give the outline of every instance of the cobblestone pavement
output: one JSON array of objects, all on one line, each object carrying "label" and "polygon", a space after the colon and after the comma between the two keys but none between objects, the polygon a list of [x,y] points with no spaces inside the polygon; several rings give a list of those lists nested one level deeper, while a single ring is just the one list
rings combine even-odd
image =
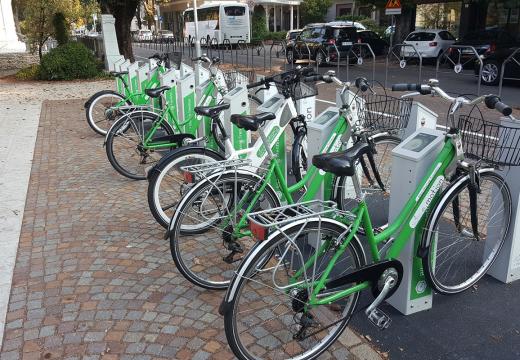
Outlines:
[{"label": "cobblestone pavement", "polygon": [[[103,140],[92,132],[85,122],[81,101],[53,101],[44,103],[40,122],[6,321],[4,341],[0,358],[4,360],[27,359],[118,359],[150,359],[154,358],[183,359],[229,359],[234,358],[226,344],[222,318],[216,312],[222,293],[203,290],[192,286],[176,270],[170,256],[167,242],[162,240],[163,230],[154,221],[148,210],[145,197],[146,183],[126,180],[110,168],[102,144]],[[363,340],[348,330],[335,346],[345,358],[350,352],[352,359],[380,359],[379,355]]]}]

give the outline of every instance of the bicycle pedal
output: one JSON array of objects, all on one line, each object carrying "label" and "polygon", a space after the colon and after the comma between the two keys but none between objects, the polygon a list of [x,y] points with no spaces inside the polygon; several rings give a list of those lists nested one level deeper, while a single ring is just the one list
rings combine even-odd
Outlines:
[{"label": "bicycle pedal", "polygon": [[380,330],[384,330],[388,328],[391,324],[392,321],[390,317],[381,310],[377,308],[374,308],[368,315],[368,320],[375,326]]}]

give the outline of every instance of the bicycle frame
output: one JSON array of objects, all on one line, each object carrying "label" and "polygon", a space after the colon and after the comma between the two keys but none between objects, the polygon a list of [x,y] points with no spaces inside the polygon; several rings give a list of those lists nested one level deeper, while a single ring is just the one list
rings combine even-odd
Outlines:
[{"label": "bicycle frame", "polygon": [[[321,276],[316,282],[311,284],[312,292],[309,297],[309,306],[325,305],[364,290],[372,286],[368,280],[347,289],[338,291],[331,295],[318,298],[318,294],[325,288],[329,280],[329,276],[337,261],[344,252],[360,228],[364,230],[369,246],[373,262],[398,258],[414,231],[424,223],[425,217],[436,202],[439,190],[445,177],[446,171],[456,158],[456,151],[451,139],[447,137],[444,146],[420,183],[401,210],[397,218],[384,230],[378,234],[374,233],[368,207],[363,199],[352,212],[355,216],[355,221],[350,221],[344,217],[337,218],[338,221],[349,224],[349,229],[343,235],[348,235],[341,243]],[[291,279],[295,287],[302,283],[297,279],[311,267],[314,262],[331,244],[332,239],[327,239],[315,253]],[[387,251],[386,256],[382,259],[379,253],[377,246],[393,237],[397,233],[394,241]]]}]

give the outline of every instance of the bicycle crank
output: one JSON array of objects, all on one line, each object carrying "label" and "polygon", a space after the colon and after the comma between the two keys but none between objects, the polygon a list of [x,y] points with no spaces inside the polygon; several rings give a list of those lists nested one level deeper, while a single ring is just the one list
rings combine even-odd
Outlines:
[{"label": "bicycle crank", "polygon": [[365,313],[371,323],[381,330],[383,330],[389,327],[391,323],[390,317],[381,310],[377,308],[389,295],[392,291],[392,289],[397,289],[399,277],[399,274],[397,269],[390,267],[385,270],[379,279],[376,286],[379,294],[367,308]]}]

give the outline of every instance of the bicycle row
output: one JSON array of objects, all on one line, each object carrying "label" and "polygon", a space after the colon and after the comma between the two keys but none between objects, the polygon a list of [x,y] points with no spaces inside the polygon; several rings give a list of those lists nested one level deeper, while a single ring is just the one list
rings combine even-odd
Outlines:
[{"label": "bicycle row", "polygon": [[[164,106],[156,112],[130,106],[129,110],[119,110],[127,101],[108,107],[111,113],[116,108],[120,116],[107,132],[106,147],[121,140],[132,144],[115,161],[137,154],[143,172],[133,178],[148,178],[148,202],[153,216],[165,229],[173,260],[181,274],[194,284],[205,288],[227,290],[220,309],[225,321],[226,336],[233,352],[240,359],[275,358],[315,358],[326,351],[344,330],[356,309],[360,293],[369,289],[375,298],[363,313],[380,329],[390,326],[390,318],[377,307],[396,292],[402,281],[404,265],[399,259],[405,246],[417,236],[421,239],[415,255],[421,260],[428,285],[440,294],[456,294],[473,286],[492,265],[504,243],[511,224],[512,204],[509,188],[496,169],[519,165],[518,130],[474,116],[473,107],[481,103],[511,119],[512,110],[493,94],[471,99],[448,96],[434,79],[427,84],[396,84],[391,90],[413,92],[401,99],[373,93],[373,84],[360,77],[354,84],[340,81],[332,71],[324,75],[314,74],[311,69],[297,68],[252,82],[236,84],[232,91],[216,85],[207,95],[214,96],[214,104],[193,106],[192,123],[180,123],[169,133],[159,128],[174,105],[163,94],[172,88],[158,87],[144,92],[152,98],[161,98]],[[418,151],[418,142],[431,140],[416,132],[407,139],[401,138],[410,118],[411,96],[429,95],[443,97],[450,105],[448,129],[443,136],[442,146],[395,219],[374,220],[374,212],[386,207],[398,186],[392,186],[392,150],[404,147],[410,151]],[[314,96],[323,82],[338,86],[338,106],[309,121],[297,110],[299,100]],[[317,151],[309,152],[309,128],[335,114],[339,115]],[[265,98],[253,111],[228,114],[235,97],[241,100]],[[289,124],[294,135],[290,158],[294,184],[287,173],[285,130]],[[219,83],[218,59],[198,59],[210,63],[210,83]],[[462,108],[471,108],[469,115],[460,115]],[[190,133],[182,133],[183,126],[197,130]]]}]

